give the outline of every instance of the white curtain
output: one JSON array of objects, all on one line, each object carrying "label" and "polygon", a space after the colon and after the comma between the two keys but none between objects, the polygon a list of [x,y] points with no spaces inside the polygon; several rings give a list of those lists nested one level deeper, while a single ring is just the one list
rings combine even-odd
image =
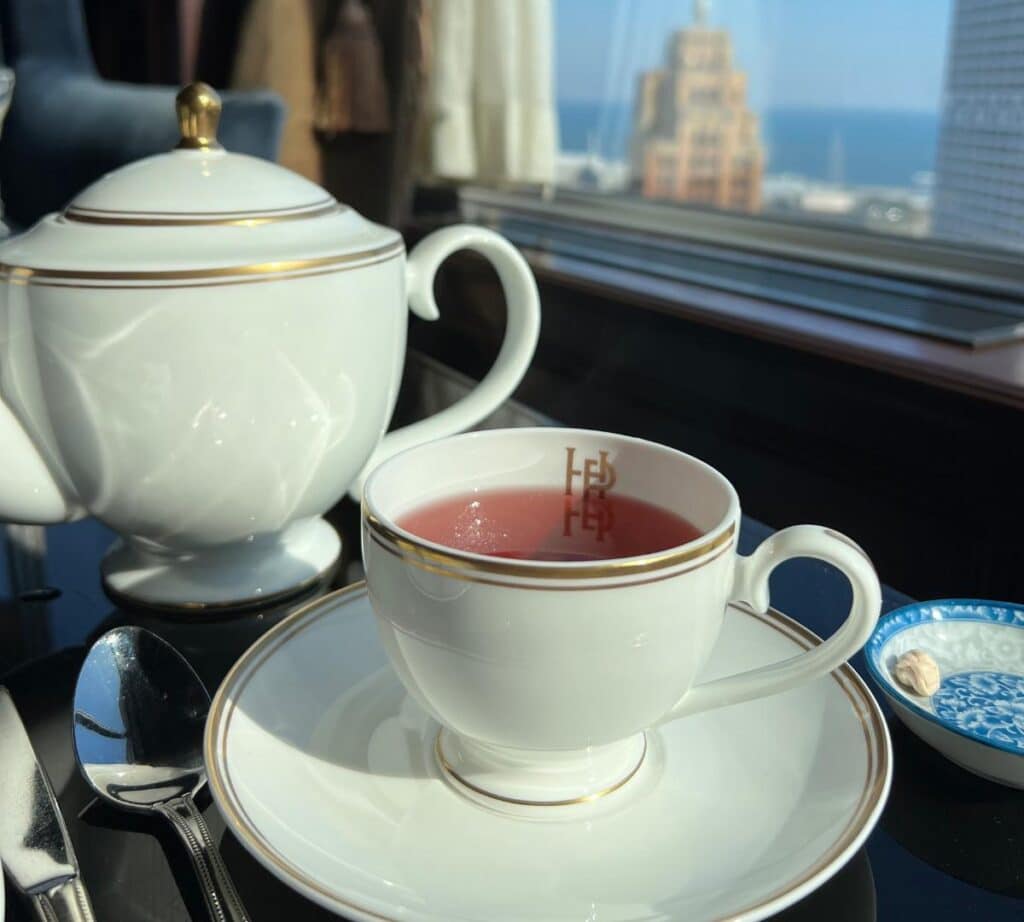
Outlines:
[{"label": "white curtain", "polygon": [[422,173],[439,178],[491,182],[552,183],[558,142],[552,67],[553,32],[551,0],[428,0],[426,5],[431,39],[430,77],[426,99]]}]

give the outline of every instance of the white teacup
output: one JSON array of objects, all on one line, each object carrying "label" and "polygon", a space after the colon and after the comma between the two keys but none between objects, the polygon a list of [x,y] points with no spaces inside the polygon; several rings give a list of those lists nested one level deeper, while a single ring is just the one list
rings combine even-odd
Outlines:
[{"label": "white teacup", "polygon": [[[831,529],[809,525],[789,527],[771,536],[748,558],[735,553],[741,505],[728,479],[698,459],[655,443],[604,432],[549,428],[481,431],[415,447],[383,463],[367,480],[363,502],[363,549],[369,593],[388,655],[407,690],[442,726],[436,749],[442,769],[469,791],[519,804],[558,804],[589,800],[616,789],[636,773],[647,749],[644,730],[685,715],[776,693],[831,671],[866,643],[880,611],[880,584],[870,561],[854,542]],[[446,496],[511,487],[565,487],[567,511],[579,508],[584,475],[590,489],[646,501],[690,520],[703,534],[687,544],[639,556],[573,563],[491,557],[426,541],[396,523],[413,509]],[[715,644],[729,602],[743,602],[762,612],[769,606],[769,574],[778,564],[795,557],[817,558],[840,568],[853,586],[853,603],[846,621],[830,639],[802,655],[769,666],[694,685]]]}]

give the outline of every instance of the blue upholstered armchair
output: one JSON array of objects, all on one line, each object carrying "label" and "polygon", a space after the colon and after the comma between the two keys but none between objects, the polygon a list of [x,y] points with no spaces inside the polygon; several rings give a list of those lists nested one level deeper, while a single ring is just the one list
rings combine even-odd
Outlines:
[{"label": "blue upholstered armchair", "polygon": [[[135,85],[104,80],[98,76],[91,56],[80,0],[0,0],[0,31],[4,63],[15,70],[16,84],[12,103],[0,139],[0,194],[3,198],[6,222],[13,228],[26,227],[46,213],[62,208],[75,194],[104,173],[127,162],[172,148],[179,138],[173,103],[178,88]],[[283,102],[272,92],[225,92],[219,138],[227,149],[276,160],[285,113]]]}]

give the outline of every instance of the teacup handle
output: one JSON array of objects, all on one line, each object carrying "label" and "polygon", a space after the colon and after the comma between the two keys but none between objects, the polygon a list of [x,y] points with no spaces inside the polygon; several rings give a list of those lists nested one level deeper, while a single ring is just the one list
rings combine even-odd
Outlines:
[{"label": "teacup handle", "polygon": [[859,650],[870,636],[880,613],[881,591],[877,575],[869,558],[852,540],[836,531],[819,526],[801,525],[784,529],[767,538],[751,556],[738,558],[731,601],[745,603],[758,612],[766,612],[769,606],[769,576],[775,567],[791,558],[810,557],[830,563],[844,573],[851,584],[853,597],[851,608],[845,622],[828,640],[806,652],[777,663],[700,684],[691,688],[662,721],[716,708],[780,692],[828,673]]},{"label": "teacup handle", "polygon": [[433,292],[435,276],[442,262],[455,251],[466,249],[483,255],[496,269],[507,305],[507,318],[505,334],[499,354],[489,372],[470,393],[451,406],[427,418],[389,433],[383,438],[350,490],[350,496],[358,500],[365,480],[374,467],[399,451],[469,429],[499,407],[515,390],[531,362],[539,334],[540,306],[536,282],[526,260],[508,240],[493,231],[473,225],[457,225],[432,232],[411,251],[407,265],[407,290],[410,309],[424,319],[435,320],[440,316]]}]

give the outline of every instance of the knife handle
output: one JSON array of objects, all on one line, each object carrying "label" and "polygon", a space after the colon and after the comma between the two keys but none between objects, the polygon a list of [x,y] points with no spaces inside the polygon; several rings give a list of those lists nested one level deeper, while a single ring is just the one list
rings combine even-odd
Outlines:
[{"label": "knife handle", "polygon": [[189,793],[160,804],[157,808],[170,822],[187,848],[202,888],[211,919],[215,922],[250,922],[250,918],[241,900],[226,868],[212,841],[207,825]]},{"label": "knife handle", "polygon": [[40,922],[96,922],[88,895],[80,879],[75,878],[58,885],[45,893],[34,894],[30,896],[30,902]]}]

